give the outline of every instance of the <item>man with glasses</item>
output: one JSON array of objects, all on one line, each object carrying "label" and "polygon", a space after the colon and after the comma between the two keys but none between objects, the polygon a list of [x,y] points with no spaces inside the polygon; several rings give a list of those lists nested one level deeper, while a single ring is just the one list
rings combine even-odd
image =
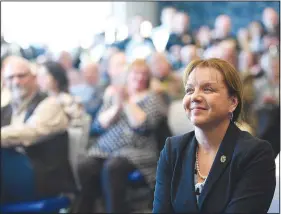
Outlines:
[{"label": "man with glasses", "polygon": [[9,90],[11,95],[11,99],[10,104],[1,109],[1,148],[2,164],[1,185],[1,203],[31,200],[40,197],[51,196],[59,191],[68,189],[72,181],[68,182],[69,179],[64,180],[64,178],[71,177],[67,157],[67,147],[68,139],[66,131],[69,121],[62,108],[53,97],[48,97],[39,91],[36,76],[34,72],[31,68],[31,64],[26,60],[20,57],[13,56],[8,58],[3,69],[3,77],[5,84]]}]

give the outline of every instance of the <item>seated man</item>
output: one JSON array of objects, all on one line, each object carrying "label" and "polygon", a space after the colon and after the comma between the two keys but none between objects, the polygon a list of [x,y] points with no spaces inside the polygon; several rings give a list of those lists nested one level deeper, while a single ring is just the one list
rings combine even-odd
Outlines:
[{"label": "seated man", "polygon": [[151,56],[150,61],[150,66],[152,73],[152,77],[151,84],[150,86],[152,90],[162,95],[164,99],[167,104],[174,100],[181,99],[184,95],[184,90],[183,85],[179,76],[174,73],[169,62],[168,61],[166,57],[163,53],[155,53]]},{"label": "seated man", "polygon": [[84,80],[84,83],[74,86],[70,88],[70,93],[75,96],[81,99],[81,101],[85,109],[89,115],[91,115],[92,119],[94,120],[97,113],[102,103],[103,90],[104,90],[102,86],[100,84],[100,77],[99,68],[98,64],[94,63],[88,63],[81,68],[82,75]]},{"label": "seated man", "polygon": [[1,203],[33,200],[42,197],[49,197],[64,192],[70,192],[74,190],[74,184],[72,175],[68,161],[67,151],[68,137],[66,131],[69,122],[61,107],[55,99],[47,96],[39,92],[36,76],[32,71],[29,62],[20,57],[13,57],[5,64],[3,76],[6,84],[11,93],[11,99],[10,104],[1,109],[1,147],[2,161],[1,188]]}]

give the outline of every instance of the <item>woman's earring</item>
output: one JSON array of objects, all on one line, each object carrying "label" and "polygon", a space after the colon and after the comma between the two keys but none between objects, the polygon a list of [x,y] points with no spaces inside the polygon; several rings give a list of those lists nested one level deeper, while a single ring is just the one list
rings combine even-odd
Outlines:
[{"label": "woman's earring", "polygon": [[233,121],[233,112],[229,112],[229,115],[230,121]]}]

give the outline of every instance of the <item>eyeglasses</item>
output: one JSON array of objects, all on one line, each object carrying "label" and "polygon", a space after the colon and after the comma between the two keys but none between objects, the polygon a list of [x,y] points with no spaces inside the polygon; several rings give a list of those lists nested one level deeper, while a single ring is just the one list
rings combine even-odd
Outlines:
[{"label": "eyeglasses", "polygon": [[23,73],[15,75],[6,76],[5,79],[10,81],[14,79],[13,78],[17,77],[18,79],[22,79],[28,76],[29,74],[30,76],[30,72],[26,72],[24,73]]}]

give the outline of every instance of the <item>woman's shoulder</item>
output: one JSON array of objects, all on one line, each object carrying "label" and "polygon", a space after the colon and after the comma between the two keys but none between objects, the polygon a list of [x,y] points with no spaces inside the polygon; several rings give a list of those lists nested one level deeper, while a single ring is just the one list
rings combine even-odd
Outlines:
[{"label": "woman's shoulder", "polygon": [[73,103],[74,101],[74,97],[71,95],[67,93],[63,92],[61,92],[61,94],[60,92],[58,96],[57,96],[59,101],[63,104],[65,105],[69,105]]},{"label": "woman's shoulder", "polygon": [[247,130],[242,130],[240,129],[241,132],[240,133],[238,136],[237,142],[239,146],[250,147],[254,147],[260,145],[268,144],[268,142],[250,134]]},{"label": "woman's shoulder", "polygon": [[181,135],[177,135],[170,137],[168,137],[166,141],[165,146],[168,151],[168,152],[172,152],[181,153],[186,147],[190,145],[195,136],[194,130],[189,132]]},{"label": "woman's shoulder", "polygon": [[258,156],[262,154],[265,155],[271,155],[271,153],[273,157],[273,150],[271,145],[268,141],[264,140],[263,140],[252,135],[249,132],[245,131],[241,131],[237,139],[237,142],[235,150],[236,155],[241,154],[238,156],[243,155],[243,157],[250,156]]}]

